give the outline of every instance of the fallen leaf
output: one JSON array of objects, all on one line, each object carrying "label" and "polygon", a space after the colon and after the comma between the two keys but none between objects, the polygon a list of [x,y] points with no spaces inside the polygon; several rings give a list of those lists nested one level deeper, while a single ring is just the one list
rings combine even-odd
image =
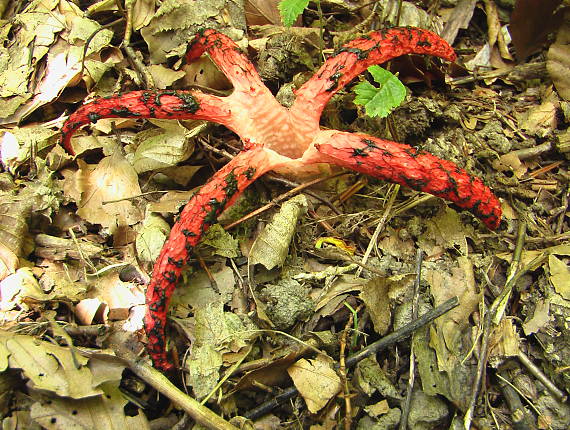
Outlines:
[{"label": "fallen leaf", "polygon": [[551,319],[549,309],[550,311],[550,300],[546,299],[539,299],[536,303],[533,313],[531,318],[526,320],[522,325],[523,330],[527,336],[531,334],[536,333],[547,326]]},{"label": "fallen leaf", "polygon": [[132,225],[142,220],[142,211],[129,199],[141,194],[137,174],[131,165],[119,151],[115,151],[114,155],[106,157],[96,165],[89,165],[78,159],[80,170],[76,173],[77,189],[81,191],[81,200],[78,204],[79,208],[77,214],[86,220],[94,224],[100,224],[114,231],[118,226],[127,225]]},{"label": "fallen leaf", "polygon": [[560,18],[553,13],[561,3],[561,0],[516,0],[510,22],[510,31],[517,58],[519,63],[524,61],[527,57],[534,53],[539,51],[547,39],[548,34],[555,30]]},{"label": "fallen leaf", "polygon": [[77,400],[48,396],[35,392],[30,396],[37,402],[32,405],[30,413],[32,418],[44,428],[49,429],[119,429],[129,430],[133,429],[142,430],[150,430],[150,426],[144,414],[140,412],[133,416],[127,413],[126,405],[129,401],[118,387],[106,383],[104,387],[104,392],[100,395],[89,398]]},{"label": "fallen leaf", "polygon": [[310,412],[315,414],[320,410],[333,398],[341,391],[341,382],[339,377],[333,369],[332,360],[327,356],[323,354],[319,354],[312,360],[303,359],[299,360],[287,369],[288,374],[293,380],[295,386],[305,401]]},{"label": "fallen leaf", "polygon": [[570,12],[567,11],[564,17],[563,24],[559,30],[555,41],[550,47],[547,54],[547,70],[560,96],[565,100],[570,100],[570,81],[568,78],[568,71],[570,68]]},{"label": "fallen leaf", "polygon": [[554,255],[550,255],[549,259],[550,281],[554,287],[557,293],[559,294],[567,300],[570,300],[570,270],[567,264],[558,258]]},{"label": "fallen leaf", "polygon": [[307,200],[305,196],[301,194],[294,197],[283,204],[280,210],[257,238],[254,243],[250,252],[249,261],[251,265],[261,264],[268,270],[282,266],[288,254],[289,246],[296,229],[297,222],[300,216],[306,213],[308,206]]}]

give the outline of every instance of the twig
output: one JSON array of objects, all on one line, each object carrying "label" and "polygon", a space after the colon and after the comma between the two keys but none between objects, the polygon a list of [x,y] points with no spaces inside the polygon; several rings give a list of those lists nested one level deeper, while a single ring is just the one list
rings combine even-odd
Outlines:
[{"label": "twig", "polygon": [[519,225],[518,234],[518,240],[513,255],[513,259],[509,271],[505,285],[501,293],[495,300],[485,316],[477,372],[470,398],[469,406],[464,416],[464,428],[469,429],[471,424],[480,389],[484,378],[489,349],[489,344],[492,327],[500,322],[512,290],[521,276],[529,271],[534,270],[543,262],[549,253],[545,253],[535,258],[522,268],[518,269],[524,244],[526,228],[526,222],[521,221]]},{"label": "twig", "polygon": [[524,352],[520,351],[517,356],[519,360],[535,378],[537,378],[554,397],[558,400],[562,402],[566,402],[567,398],[566,394],[561,390],[557,387],[554,384],[530,359]]},{"label": "twig", "polygon": [[[419,328],[428,324],[445,313],[458,306],[459,302],[458,297],[453,297],[434,309],[424,314],[417,319],[404,326],[400,329],[371,344],[359,352],[349,357],[346,361],[347,368],[352,367],[365,358],[374,354],[406,338]],[[293,397],[298,393],[296,387],[289,387],[276,396],[272,399],[245,413],[244,416],[249,419],[255,419],[266,414]]]},{"label": "twig", "polygon": [[517,272],[518,265],[521,259],[522,250],[524,245],[524,239],[526,235],[526,221],[520,221],[518,228],[518,238],[504,288],[499,296],[497,296],[490,308],[486,313],[482,331],[480,353],[479,353],[477,370],[470,397],[469,406],[465,413],[463,423],[466,430],[470,429],[477,401],[485,373],[489,349],[489,344],[492,325],[499,313],[499,307],[504,308],[512,290],[512,280]]},{"label": "twig", "polygon": [[208,428],[216,430],[238,430],[237,428],[180,390],[163,374],[145,362],[135,356],[130,352],[124,350],[120,352],[120,358],[129,368],[134,373],[141,379],[174,402],[198,423]]},{"label": "twig", "polygon": [[[399,193],[400,185],[395,185],[390,193],[388,201],[385,207],[381,218],[373,234],[368,246],[362,259],[362,263],[365,265],[373,249],[377,249],[377,239],[379,235],[383,229],[388,220],[393,216],[392,209],[395,199]],[[362,269],[360,267],[355,276],[359,277],[362,273]]]},{"label": "twig", "polygon": [[[409,377],[405,401],[402,407],[402,417],[400,421],[399,429],[403,430],[407,429],[409,413],[410,411],[412,395],[415,379],[415,350],[414,352],[413,342],[411,343],[410,352]],[[412,319],[417,319],[419,300],[419,290],[421,279],[421,271],[423,259],[423,253],[421,249],[418,248],[416,258],[416,277],[414,285],[414,292],[412,306]]]},{"label": "twig", "polygon": [[341,172],[321,178],[316,179],[300,185],[294,188],[279,196],[267,204],[259,208],[229,225],[225,225],[223,228],[227,230],[234,227],[239,224],[256,216],[262,213],[276,205],[280,202],[286,200],[299,193],[307,188],[311,186],[337,177],[348,173],[346,172]]},{"label": "twig", "polygon": [[362,308],[362,304],[355,311],[346,301],[344,306],[347,306],[351,312],[349,317],[342,332],[340,342],[339,365],[338,372],[342,382],[344,391],[345,411],[344,426],[345,430],[350,430],[352,422],[352,409],[350,388],[347,377],[347,371],[345,355],[347,342],[347,338],[353,322],[357,322],[356,320],[358,311]]},{"label": "twig", "polygon": [[497,375],[498,381],[504,397],[509,407],[513,428],[516,430],[536,430],[537,427],[534,424],[530,424],[526,411],[518,393],[506,377],[499,372]]}]

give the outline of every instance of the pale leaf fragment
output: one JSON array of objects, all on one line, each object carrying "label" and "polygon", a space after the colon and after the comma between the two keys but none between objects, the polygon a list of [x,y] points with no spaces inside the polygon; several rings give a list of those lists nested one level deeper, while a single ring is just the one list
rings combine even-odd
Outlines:
[{"label": "pale leaf fragment", "polygon": [[60,396],[65,396],[78,399],[100,394],[103,392],[93,385],[90,371],[86,366],[88,359],[73,353],[69,347],[63,347],[46,342],[40,341],[33,337],[0,331],[0,341],[10,353],[9,362],[10,367],[22,369],[24,375],[28,378],[35,388],[52,392]]},{"label": "pale leaf fragment", "polygon": [[121,155],[120,151],[116,151],[113,155],[105,158],[96,166],[87,164],[81,160],[77,161],[81,168],[76,174],[77,187],[81,192],[81,199],[77,213],[86,220],[94,224],[100,224],[113,230],[119,226],[130,225],[134,224],[142,219],[142,213],[129,198],[140,196],[141,192],[136,172],[126,159]]},{"label": "pale leaf fragment", "polygon": [[547,55],[547,70],[560,96],[565,100],[570,100],[570,81],[569,77],[570,63],[570,13],[566,11],[562,25],[558,31],[555,43],[550,46]]},{"label": "pale leaf fragment", "polygon": [[570,300],[570,270],[567,264],[555,256],[550,254],[549,258],[550,280],[556,291],[559,294],[566,300]]},{"label": "pale leaf fragment", "polygon": [[327,356],[323,354],[319,354],[313,360],[301,359],[287,369],[288,374],[293,380],[295,386],[304,399],[310,412],[315,414],[320,410],[333,398],[341,391],[341,382],[339,377],[336,373],[333,368],[332,360]]},{"label": "pale leaf fragment", "polygon": [[520,350],[520,339],[516,331],[516,328],[511,318],[503,318],[499,324],[494,330],[490,340],[490,344],[489,359],[496,365],[502,362],[504,358],[517,356]]},{"label": "pale leaf fragment", "polygon": [[141,228],[138,233],[135,244],[139,259],[144,262],[153,262],[157,259],[170,231],[170,226],[163,218],[150,212],[146,217]]},{"label": "pale leaf fragment", "polygon": [[34,392],[31,396],[37,401],[32,406],[30,413],[33,419],[47,429],[112,429],[135,430],[149,430],[150,426],[144,414],[140,413],[134,416],[127,415],[125,408],[128,401],[120,390],[112,384],[104,384],[104,394],[89,398],[77,400],[47,396]]},{"label": "pale leaf fragment", "polygon": [[522,327],[524,331],[527,336],[531,334],[536,333],[547,325],[550,321],[550,300],[540,299],[536,302],[534,311],[532,317],[523,323]]},{"label": "pale leaf fragment", "polygon": [[249,256],[251,265],[261,264],[269,270],[283,265],[287,256],[290,243],[296,228],[297,221],[299,217],[305,214],[308,208],[307,198],[303,195],[297,195],[283,204],[281,209],[254,242]]}]

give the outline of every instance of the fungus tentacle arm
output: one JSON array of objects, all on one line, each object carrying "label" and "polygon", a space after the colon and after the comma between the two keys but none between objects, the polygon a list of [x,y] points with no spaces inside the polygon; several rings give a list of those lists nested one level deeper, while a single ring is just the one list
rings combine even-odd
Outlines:
[{"label": "fungus tentacle arm", "polygon": [[296,91],[297,97],[291,109],[292,115],[300,118],[304,115],[309,115],[318,122],[323,109],[333,95],[370,66],[376,64],[382,64],[394,58],[410,53],[436,56],[451,61],[456,60],[456,55],[452,48],[446,41],[436,34],[424,29],[404,27],[396,27],[391,29],[371,33],[361,38],[355,39],[342,46],[335,55],[327,59],[317,72],[304,84]]},{"label": "fungus tentacle arm", "polygon": [[227,36],[213,29],[207,29],[202,31],[190,42],[188,50],[186,54],[186,62],[189,63],[198,58],[205,52],[208,53],[211,59],[230,81],[236,91],[249,93],[251,92],[268,91],[252,63],[233,40]]},{"label": "fungus tentacle arm", "polygon": [[238,125],[231,113],[231,108],[219,97],[193,90],[178,91],[168,90],[141,90],[100,98],[82,106],[69,117],[62,129],[61,143],[68,152],[75,154],[70,143],[71,137],[76,130],[89,122],[93,123],[102,118],[147,118],[170,119],[188,119],[207,120],[225,125],[232,130]]},{"label": "fungus tentacle arm", "polygon": [[215,174],[190,200],[181,213],[178,221],[173,227],[154,266],[151,281],[147,288],[146,299],[145,329],[148,339],[147,349],[155,367],[166,371],[172,368],[172,364],[168,361],[165,346],[165,328],[169,303],[183,268],[194,248],[211,225],[216,222],[218,216],[225,208],[231,205],[244,190],[263,174],[272,169],[279,160],[272,152],[259,146],[242,152]]},{"label": "fungus tentacle arm", "polygon": [[499,200],[479,178],[471,176],[452,162],[440,159],[431,154],[417,150],[411,146],[381,139],[366,134],[331,131],[322,131],[314,142],[314,146],[305,156],[307,162],[331,163],[390,182],[395,183],[445,199],[474,214],[488,227],[493,230],[499,226],[502,212]]}]

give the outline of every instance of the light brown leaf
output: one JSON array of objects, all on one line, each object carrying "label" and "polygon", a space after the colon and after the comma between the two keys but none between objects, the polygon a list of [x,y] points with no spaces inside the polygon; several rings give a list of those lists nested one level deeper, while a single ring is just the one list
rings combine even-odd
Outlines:
[{"label": "light brown leaf", "polygon": [[324,407],[341,389],[341,382],[332,365],[332,360],[327,356],[323,354],[318,354],[314,360],[301,359],[287,369],[287,370],[295,385],[304,399],[310,412],[315,414]]}]

